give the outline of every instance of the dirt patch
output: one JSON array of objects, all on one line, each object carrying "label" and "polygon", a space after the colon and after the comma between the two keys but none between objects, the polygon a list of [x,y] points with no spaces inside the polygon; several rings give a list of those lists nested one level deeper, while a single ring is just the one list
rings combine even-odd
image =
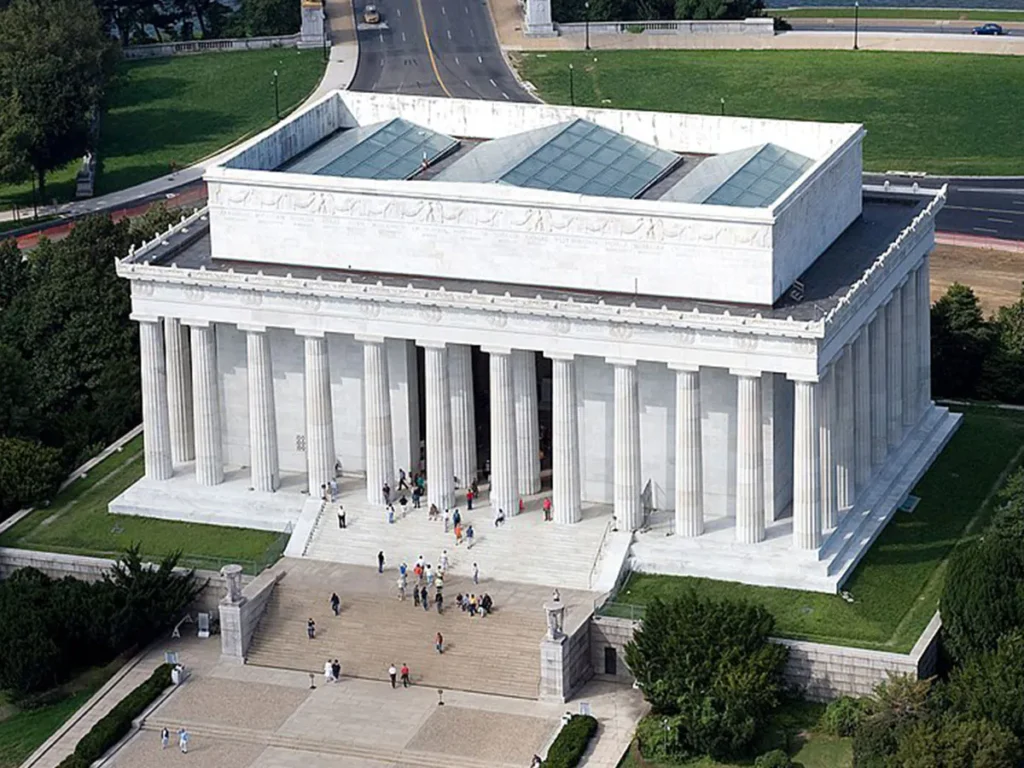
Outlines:
[{"label": "dirt patch", "polygon": [[986,316],[994,313],[1001,307],[1019,300],[1024,279],[1024,254],[987,249],[942,245],[937,245],[931,255],[931,301],[937,300],[953,282],[959,282],[969,286],[976,292]]}]

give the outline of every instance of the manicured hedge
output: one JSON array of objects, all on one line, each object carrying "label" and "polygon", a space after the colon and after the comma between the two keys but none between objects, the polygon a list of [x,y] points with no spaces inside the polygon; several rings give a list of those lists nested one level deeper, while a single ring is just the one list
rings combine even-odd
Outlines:
[{"label": "manicured hedge", "polygon": [[87,768],[94,761],[98,759],[126,735],[130,732],[133,720],[141,714],[171,683],[171,664],[163,664],[156,669],[151,676],[123,699],[106,715],[98,721],[78,743],[73,754],[68,756],[59,764],[58,768]]},{"label": "manicured hedge", "polygon": [[590,740],[596,732],[598,725],[597,719],[589,715],[577,715],[572,717],[561,730],[550,747],[546,758],[543,762],[544,768],[574,768],[579,762],[586,750]]}]

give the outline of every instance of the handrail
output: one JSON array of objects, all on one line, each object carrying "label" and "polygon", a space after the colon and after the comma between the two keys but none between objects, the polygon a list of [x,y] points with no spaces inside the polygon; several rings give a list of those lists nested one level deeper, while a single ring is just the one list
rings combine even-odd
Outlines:
[{"label": "handrail", "polygon": [[614,518],[610,517],[606,523],[592,566],[588,578],[588,587],[593,587],[595,574],[596,569],[601,557],[607,538],[607,536],[611,528]]}]

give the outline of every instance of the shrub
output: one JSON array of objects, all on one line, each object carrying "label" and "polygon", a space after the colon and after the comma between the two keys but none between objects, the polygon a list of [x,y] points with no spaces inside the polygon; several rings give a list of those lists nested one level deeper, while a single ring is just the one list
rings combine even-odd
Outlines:
[{"label": "shrub", "polygon": [[1013,537],[990,534],[983,539],[956,549],[950,557],[948,574],[940,601],[940,609],[943,621],[943,642],[951,657],[962,665],[971,655],[995,650],[999,637],[1016,628],[1024,628],[1024,542]]},{"label": "shrub", "polygon": [[853,750],[854,768],[889,768],[897,751],[903,734],[918,722],[930,716],[935,708],[930,698],[932,680],[917,680],[905,675],[894,675],[890,673],[889,678],[877,686],[874,693],[865,705],[872,713],[861,721],[854,735]]},{"label": "shrub", "polygon": [[846,737],[853,736],[857,728],[864,718],[867,710],[866,703],[856,698],[844,696],[829,703],[822,716],[820,726],[823,731],[831,736]]},{"label": "shrub", "polygon": [[643,622],[626,648],[626,661],[635,677],[662,729],[675,733],[658,734],[658,725],[649,726],[640,744],[646,758],[651,756],[648,750],[665,750],[665,757],[677,758],[704,753],[720,760],[746,751],[776,705],[782,689],[782,671],[787,655],[786,647],[768,641],[775,622],[764,608],[734,601],[717,601],[701,598],[690,591],[669,603],[655,599],[647,608]]},{"label": "shrub", "polygon": [[789,755],[784,751],[780,749],[776,749],[765,753],[757,757],[754,762],[754,768],[793,768],[793,763]]},{"label": "shrub", "polygon": [[0,439],[0,519],[22,507],[41,501],[49,496],[57,487],[64,475],[60,450],[42,445],[37,441],[9,437]]},{"label": "shrub", "polygon": [[984,720],[960,720],[948,717],[935,717],[918,721],[901,734],[893,762],[901,768],[934,768],[938,766],[976,766],[980,768],[1015,768],[1019,763],[1021,753],[1020,742],[1011,732],[994,723]]},{"label": "shrub", "polygon": [[563,727],[549,748],[547,756],[543,763],[544,768],[574,768],[579,762],[586,750],[590,740],[596,732],[599,723],[594,717],[587,715],[575,715]]},{"label": "shrub", "polygon": [[965,719],[980,720],[990,720],[1013,734],[1019,739],[1024,739],[1024,650],[1024,632],[1018,631],[1001,638],[995,651],[973,657],[961,669],[954,671],[944,693],[950,709]]},{"label": "shrub", "polygon": [[853,768],[888,768],[890,761],[897,751],[900,721],[890,713],[884,713],[865,719],[858,727],[855,733],[853,743]]}]

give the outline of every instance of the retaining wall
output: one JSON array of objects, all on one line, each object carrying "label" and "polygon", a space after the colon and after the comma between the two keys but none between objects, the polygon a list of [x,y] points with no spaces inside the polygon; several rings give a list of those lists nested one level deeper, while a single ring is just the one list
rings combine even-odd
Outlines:
[{"label": "retaining wall", "polygon": [[243,589],[241,602],[233,603],[226,597],[220,601],[219,607],[222,658],[243,664],[252,638],[278,581],[285,575],[284,571],[267,570],[255,578]]},{"label": "retaining wall", "polygon": [[593,22],[555,23],[554,27],[560,36],[585,36],[589,25],[589,34],[593,36],[631,34],[642,34],[702,36],[774,37],[774,21],[770,18],[749,18],[749,19],[730,21],[646,21],[624,22]]},{"label": "retaining wall", "polygon": [[123,58],[130,60],[154,58],[188,54],[224,51],[251,50],[288,47],[294,47],[299,44],[301,35],[255,37],[236,39],[218,39],[163,43],[127,46],[122,49]]}]

